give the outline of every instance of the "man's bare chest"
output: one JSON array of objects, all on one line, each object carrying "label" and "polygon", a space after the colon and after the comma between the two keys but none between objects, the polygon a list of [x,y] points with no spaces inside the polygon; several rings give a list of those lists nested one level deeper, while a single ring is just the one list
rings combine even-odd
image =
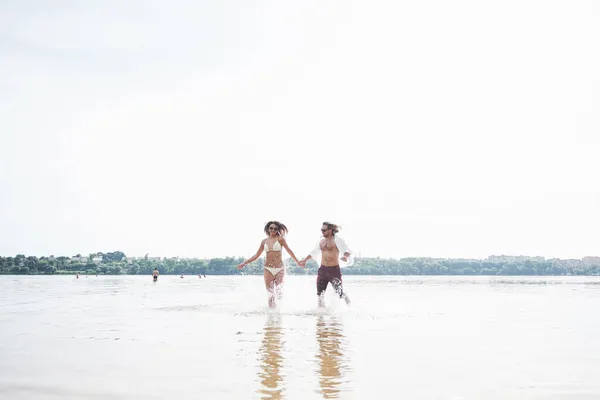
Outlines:
[{"label": "man's bare chest", "polygon": [[320,245],[321,249],[321,251],[326,252],[334,251],[337,250],[336,243],[335,245],[335,240],[323,240]]}]

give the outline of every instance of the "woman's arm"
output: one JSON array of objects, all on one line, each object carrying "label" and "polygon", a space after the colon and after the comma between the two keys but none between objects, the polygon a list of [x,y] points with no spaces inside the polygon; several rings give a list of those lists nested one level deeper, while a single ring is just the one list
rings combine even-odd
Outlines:
[{"label": "woman's arm", "polygon": [[256,253],[256,254],[249,259],[242,263],[238,264],[237,268],[241,270],[243,268],[248,264],[254,261],[258,258],[259,258],[262,253],[264,250],[264,244],[265,240],[262,240],[259,248]]},{"label": "woman's arm", "polygon": [[285,248],[288,253],[296,263],[298,265],[300,265],[300,263],[296,257],[293,252],[289,247],[286,240],[282,238],[280,239],[279,240],[280,244]]},{"label": "woman's arm", "polygon": [[311,259],[312,257],[313,256],[309,255],[304,258],[304,259],[299,262],[299,266],[304,267],[305,267],[307,261]]}]

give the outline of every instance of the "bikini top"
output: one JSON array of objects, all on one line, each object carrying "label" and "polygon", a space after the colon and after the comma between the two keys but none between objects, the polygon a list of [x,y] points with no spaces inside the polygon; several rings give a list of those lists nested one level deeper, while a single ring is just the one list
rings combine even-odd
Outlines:
[{"label": "bikini top", "polygon": [[272,249],[269,249],[267,242],[265,240],[264,248],[265,252],[274,251],[281,251],[282,249],[281,245],[277,239],[276,242],[274,244]]}]

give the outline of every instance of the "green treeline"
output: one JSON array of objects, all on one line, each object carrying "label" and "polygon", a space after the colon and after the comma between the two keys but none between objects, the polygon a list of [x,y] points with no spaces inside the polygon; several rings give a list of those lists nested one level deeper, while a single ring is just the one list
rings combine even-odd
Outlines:
[{"label": "green treeline", "polygon": [[[108,253],[97,253],[84,257],[80,255],[72,257],[40,257],[20,255],[13,257],[0,257],[0,274],[38,275],[43,274],[88,274],[116,275],[120,274],[149,275],[156,267],[163,274],[173,274],[236,275],[240,274],[263,275],[263,259],[258,260],[240,271],[236,270],[236,265],[244,260],[240,258],[188,259],[147,257],[139,258],[127,258],[123,252],[117,251]],[[420,258],[384,259],[376,258],[358,258],[353,266],[344,269],[344,275],[532,275],[600,275],[600,265],[566,265],[560,260],[545,260],[503,261],[440,259]],[[317,266],[311,259],[304,270],[294,265],[287,269],[287,273],[299,275],[314,275],[317,271]],[[290,260],[286,260],[286,265],[293,265]]]}]

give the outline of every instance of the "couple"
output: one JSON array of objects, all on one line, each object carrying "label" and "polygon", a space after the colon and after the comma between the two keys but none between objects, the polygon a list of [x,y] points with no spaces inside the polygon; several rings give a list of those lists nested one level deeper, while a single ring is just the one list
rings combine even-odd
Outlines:
[{"label": "couple", "polygon": [[237,266],[240,270],[250,263],[256,260],[265,250],[266,256],[264,271],[264,280],[269,296],[269,307],[275,307],[275,298],[276,294],[280,295],[285,273],[282,258],[282,248],[285,248],[297,265],[304,268],[307,261],[312,258],[320,265],[316,283],[320,307],[324,307],[323,296],[329,282],[337,293],[349,305],[350,301],[347,295],[343,292],[342,279],[340,267],[352,265],[353,261],[351,252],[343,239],[336,235],[341,227],[329,222],[324,222],[321,229],[322,237],[313,250],[307,257],[299,262],[284,238],[288,231],[285,225],[277,221],[271,221],[263,227],[267,238],[262,240],[256,254],[246,261]]}]

